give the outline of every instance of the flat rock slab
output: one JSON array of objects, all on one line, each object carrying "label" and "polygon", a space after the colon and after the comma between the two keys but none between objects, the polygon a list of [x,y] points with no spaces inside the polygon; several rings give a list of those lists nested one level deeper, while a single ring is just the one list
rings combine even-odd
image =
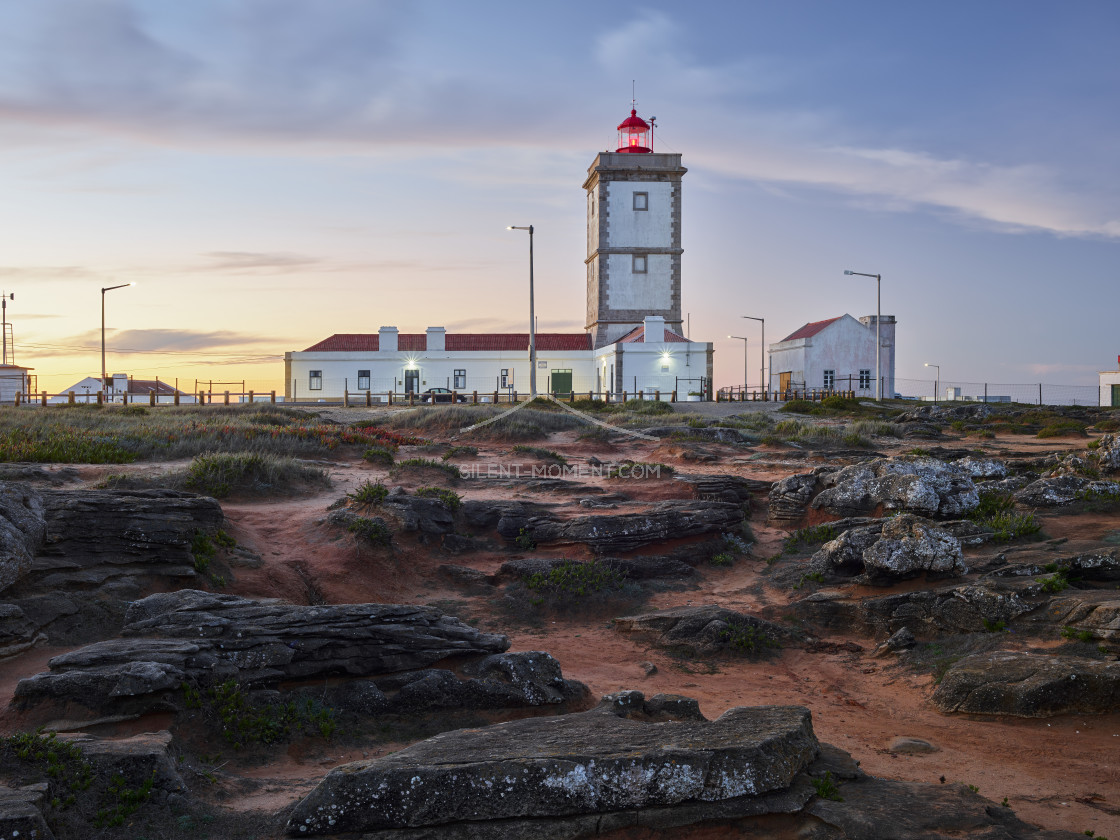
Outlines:
[{"label": "flat rock slab", "polygon": [[291,837],[408,828],[463,822],[557,817],[716,802],[786,790],[819,753],[808,708],[781,706],[731,709],[715,721],[679,720],[652,722],[620,717],[613,702],[586,713],[514,721],[486,728],[445,733],[388,756],[335,768],[294,810],[287,826]]},{"label": "flat rock slab", "polygon": [[781,641],[793,640],[794,634],[782,626],[748,614],[740,613],[715,605],[699,605],[673,608],[615,619],[614,628],[621,633],[638,637],[663,648],[700,656],[735,652],[761,655],[780,646]]},{"label": "flat rock slab", "polygon": [[1120,711],[1120,663],[1082,658],[1006,651],[969,655],[948,670],[932,697],[933,704],[943,713],[961,713],[1026,717],[1045,717],[1062,714],[1104,714]]}]

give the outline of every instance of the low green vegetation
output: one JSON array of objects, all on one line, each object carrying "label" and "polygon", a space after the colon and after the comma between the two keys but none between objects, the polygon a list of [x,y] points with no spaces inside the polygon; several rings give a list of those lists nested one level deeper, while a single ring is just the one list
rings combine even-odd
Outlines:
[{"label": "low green vegetation", "polygon": [[840,802],[844,801],[839,792],[839,788],[832,776],[831,771],[826,771],[823,777],[813,778],[812,783],[817,796],[823,799]]},{"label": "low green vegetation", "polygon": [[1037,438],[1047,438],[1073,436],[1084,437],[1085,433],[1086,423],[1080,421],[1069,419],[1063,419],[1054,422],[1050,422],[1037,432]]},{"label": "low green vegetation", "polygon": [[395,450],[387,446],[378,445],[374,445],[367,448],[362,456],[365,461],[387,467],[392,467],[395,457]]},{"label": "low green vegetation", "polygon": [[1042,578],[1036,578],[1037,582],[1042,584],[1042,590],[1053,595],[1063,591],[1069,587],[1070,583],[1068,573],[1064,570],[1059,570],[1053,574]]},{"label": "low green vegetation", "polygon": [[710,565],[718,567],[731,567],[734,563],[734,556],[728,552],[721,552],[712,556],[709,560]]},{"label": "low green vegetation", "polygon": [[537,544],[526,528],[522,527],[514,541],[518,548],[524,551],[530,551],[535,549]]},{"label": "low green vegetation", "polygon": [[354,502],[367,505],[380,505],[388,495],[388,488],[380,482],[374,482],[366,480],[352,492],[347,494],[347,498]]},{"label": "low green vegetation", "polygon": [[458,511],[462,505],[462,497],[457,493],[449,489],[433,487],[423,486],[415,489],[415,495],[419,497],[430,498],[434,498],[445,506],[453,513]]},{"label": "low green vegetation", "polygon": [[266,495],[272,493],[291,493],[298,487],[310,485],[330,486],[329,474],[321,468],[307,465],[293,459],[265,454],[243,452],[239,453],[210,453],[197,456],[187,468],[183,482],[187,489],[217,498],[224,498],[234,495]]},{"label": "low green vegetation", "polygon": [[375,545],[387,546],[391,543],[392,533],[385,524],[380,520],[363,517],[357,517],[346,526],[348,531]]},{"label": "low green vegetation", "polygon": [[310,698],[285,701],[253,702],[239,684],[232,679],[214,687],[200,688],[184,681],[181,687],[186,709],[200,711],[205,718],[217,727],[223,739],[237,749],[258,745],[269,745],[288,740],[295,734],[309,734],[331,739],[337,731],[338,722],[335,710]]},{"label": "low green vegetation", "polygon": [[980,491],[978,507],[968,514],[968,518],[991,531],[993,542],[1006,542],[1039,533],[1041,528],[1033,513],[1018,513],[1014,512],[1015,500],[1012,494],[1000,491]]},{"label": "low green vegetation", "polygon": [[537,572],[524,579],[525,586],[537,596],[534,605],[546,604],[553,607],[571,606],[599,594],[620,590],[626,582],[626,575],[610,565],[597,560],[585,562],[566,561],[545,572]]},{"label": "low green vegetation", "polygon": [[788,534],[784,540],[780,551],[767,561],[772,563],[785,556],[795,554],[805,548],[817,546],[835,539],[841,533],[833,525],[823,524],[796,530]]},{"label": "low green vegetation", "polygon": [[568,462],[566,457],[559,453],[546,448],[521,444],[513,446],[513,452],[519,454],[528,455],[542,459],[552,461],[561,464],[567,464]]},{"label": "low green vegetation", "polygon": [[797,584],[793,586],[793,590],[799,590],[808,582],[823,583],[824,579],[823,573],[819,572],[810,572],[802,574]]},{"label": "low green vegetation", "polygon": [[399,461],[395,464],[392,471],[395,476],[409,471],[430,470],[438,471],[454,481],[460,478],[460,469],[451,463],[426,458],[416,457]]},{"label": "low green vegetation", "polygon": [[122,826],[127,818],[133,814],[150,799],[156,779],[156,771],[153,771],[137,789],[128,789],[125,777],[119,774],[113,774],[106,790],[107,803],[97,810],[93,822],[95,826],[101,828]]},{"label": "low green vegetation", "polygon": [[457,445],[452,447],[442,456],[442,460],[447,461],[456,458],[473,457],[477,456],[479,451],[477,447],[468,445]]},{"label": "low green vegetation", "polygon": [[742,622],[733,619],[727,623],[727,627],[719,631],[718,638],[727,643],[728,648],[734,652],[749,657],[760,657],[780,648],[780,643],[772,637],[761,627],[748,622]]},{"label": "low green vegetation", "polygon": [[349,426],[321,422],[313,411],[287,409],[266,404],[242,406],[196,406],[147,408],[142,406],[99,406],[49,407],[30,410],[0,410],[0,461],[64,463],[126,463],[138,460],[166,460],[187,458],[208,453],[254,453],[277,456],[320,455],[348,446],[423,444],[424,440],[365,423]]},{"label": "low green vegetation", "polygon": [[992,620],[985,618],[983,620],[984,631],[990,633],[1000,633],[1009,632],[1008,629],[1007,622],[1003,620]]},{"label": "low green vegetation", "polygon": [[1068,626],[1064,626],[1061,631],[1061,637],[1066,639],[1088,643],[1092,642],[1094,636],[1091,630],[1083,629],[1078,629]]}]

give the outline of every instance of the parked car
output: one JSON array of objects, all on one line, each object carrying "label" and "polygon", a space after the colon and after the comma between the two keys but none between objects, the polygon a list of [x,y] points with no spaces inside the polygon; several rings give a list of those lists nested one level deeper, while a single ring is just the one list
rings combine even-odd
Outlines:
[{"label": "parked car", "polygon": [[422,402],[430,402],[434,403],[445,402],[465,402],[465,396],[461,394],[457,394],[446,388],[431,388],[423,392],[420,396]]}]

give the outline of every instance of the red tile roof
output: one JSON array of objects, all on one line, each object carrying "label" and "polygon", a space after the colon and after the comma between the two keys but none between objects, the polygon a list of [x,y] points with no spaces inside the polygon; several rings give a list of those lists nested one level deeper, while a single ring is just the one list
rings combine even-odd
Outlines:
[{"label": "red tile roof", "polygon": [[[446,351],[460,352],[469,351],[528,351],[529,333],[501,334],[463,334],[447,333],[444,338]],[[379,350],[379,334],[336,334],[307,348],[304,352],[371,352]],[[565,334],[561,333],[537,333],[536,338],[537,352],[560,352],[592,349],[590,335],[586,333]],[[427,333],[407,334],[402,333],[397,336],[399,352],[427,352]]]},{"label": "red tile roof", "polygon": [[793,333],[783,339],[778,343],[804,338],[808,338],[820,332],[835,321],[839,320],[841,316],[816,322],[811,322],[804,325]]},{"label": "red tile roof", "polygon": [[[128,390],[129,394],[146,395],[153,391],[158,395],[172,395],[176,393],[176,389],[172,386],[165,382],[156,380],[149,380],[131,379],[128,383]],[[185,394],[185,392],[180,391],[179,394]]]},{"label": "red tile roof", "polygon": [[[645,342],[645,326],[641,325],[620,338],[616,343],[626,343]],[[666,327],[664,330],[664,336],[660,341],[671,343],[690,343],[690,340]]]}]

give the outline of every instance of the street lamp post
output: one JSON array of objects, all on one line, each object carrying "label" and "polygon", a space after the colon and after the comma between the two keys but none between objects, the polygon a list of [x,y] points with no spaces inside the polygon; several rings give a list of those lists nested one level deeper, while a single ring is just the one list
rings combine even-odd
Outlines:
[{"label": "street lamp post", "polygon": [[108,389],[109,385],[107,381],[105,339],[105,295],[109,291],[134,285],[132,282],[113,286],[101,288],[101,350],[102,372],[102,384],[105,389]]},{"label": "street lamp post", "polygon": [[530,345],[529,349],[530,359],[530,399],[535,399],[537,395],[536,378],[536,372],[537,364],[536,357],[534,295],[534,275],[533,243],[534,225],[527,226],[508,226],[508,230],[526,230],[529,234],[529,301],[530,311],[529,315],[530,325]]},{"label": "street lamp post", "polygon": [[744,337],[728,335],[729,339],[743,340],[744,344],[743,346],[744,350],[744,395],[747,389],[748,385],[748,339]]},{"label": "street lamp post", "polygon": [[741,318],[760,321],[761,327],[761,349],[760,354],[761,358],[760,371],[760,389],[764,392],[769,390],[765,376],[766,356],[765,333],[765,327],[764,318],[752,316],[741,316]]},{"label": "street lamp post", "polygon": [[927,367],[935,367],[936,373],[934,397],[934,401],[937,401],[940,385],[940,369],[938,364],[928,363],[928,362],[923,364]]},{"label": "street lamp post", "polygon": [[[3,324],[2,328],[3,332],[2,336],[3,348],[3,364],[7,366],[8,360],[8,337],[6,317],[6,308],[8,300],[14,300],[14,293],[4,293],[0,295],[0,303],[2,303],[2,314]],[[13,346],[13,365],[14,363],[14,348]]]},{"label": "street lamp post", "polygon": [[875,401],[879,401],[882,399],[881,392],[881,366],[880,362],[881,344],[880,338],[881,316],[881,274],[876,274],[864,273],[845,270],[843,274],[848,275],[870,277],[874,277],[877,282],[877,303],[876,326],[876,355]]}]

